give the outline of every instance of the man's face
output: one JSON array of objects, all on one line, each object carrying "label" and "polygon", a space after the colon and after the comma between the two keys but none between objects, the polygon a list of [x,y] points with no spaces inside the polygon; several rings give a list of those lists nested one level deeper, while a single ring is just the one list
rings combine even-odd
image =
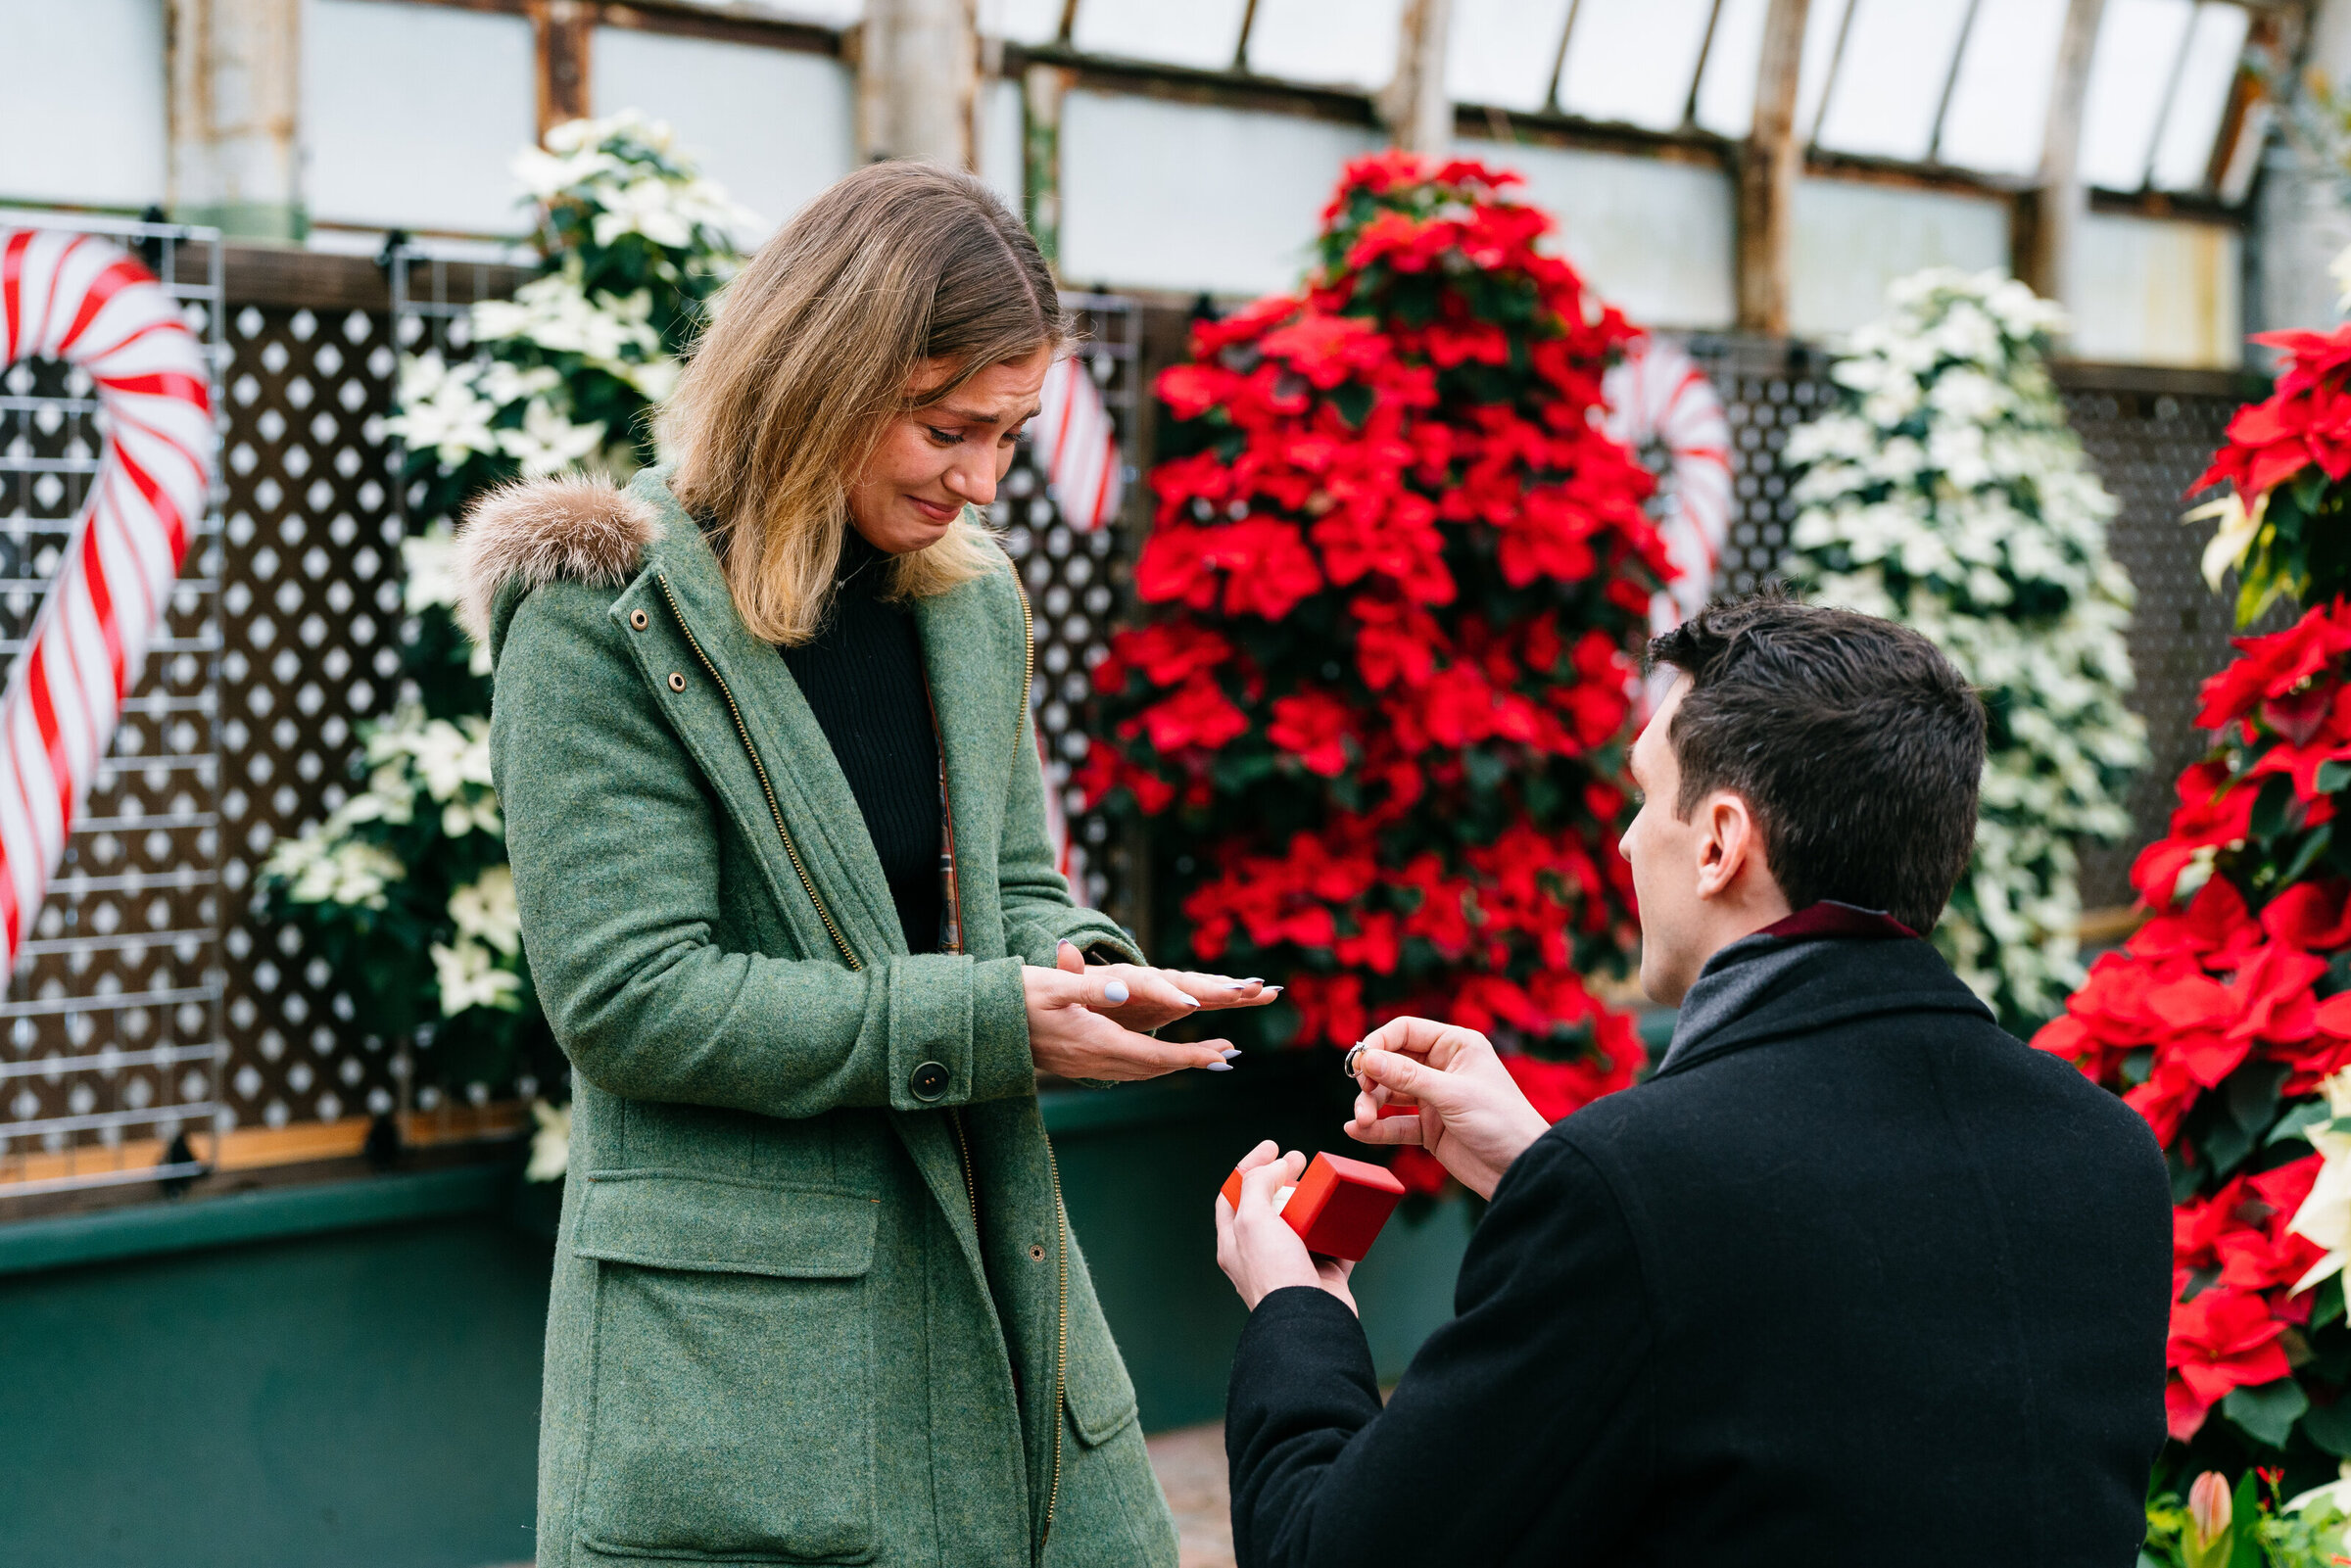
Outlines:
[{"label": "man's face", "polygon": [[1703,852],[1703,813],[1686,822],[1676,813],[1681,772],[1667,734],[1691,683],[1687,674],[1677,679],[1630,751],[1630,771],[1642,805],[1620,840],[1620,852],[1630,865],[1638,898],[1642,936],[1641,984],[1650,999],[1668,1006],[1679,1005],[1704,961],[1703,910],[1697,887]]}]

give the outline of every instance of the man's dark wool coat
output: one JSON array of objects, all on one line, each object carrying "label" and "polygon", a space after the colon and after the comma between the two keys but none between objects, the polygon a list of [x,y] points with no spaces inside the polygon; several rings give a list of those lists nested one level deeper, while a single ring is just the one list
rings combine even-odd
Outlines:
[{"label": "man's dark wool coat", "polygon": [[1738,1018],[1682,1052],[1647,1083],[1597,1102],[1549,1130],[1506,1173],[1463,1259],[1454,1318],[1425,1345],[1383,1408],[1363,1329],[1338,1300],[1311,1287],[1274,1291],[1252,1313],[1235,1358],[1226,1424],[1240,1568],[1279,1565],[1756,1564],[2130,1568],[2143,1535],[2143,1491],[2162,1437],[2171,1234],[2165,1164],[2144,1121],[2068,1066],[2006,1035],[1923,940],[1816,941]]}]

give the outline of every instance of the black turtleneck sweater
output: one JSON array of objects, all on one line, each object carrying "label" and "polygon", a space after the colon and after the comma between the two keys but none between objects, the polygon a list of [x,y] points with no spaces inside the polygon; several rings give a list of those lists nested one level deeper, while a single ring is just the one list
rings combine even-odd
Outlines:
[{"label": "black turtleneck sweater", "polygon": [[819,636],[807,643],[781,649],[784,661],[813,711],[849,784],[886,875],[910,953],[938,951],[941,918],[939,759],[918,630],[908,605],[884,600],[890,561],[852,528],[846,529],[834,602]]}]

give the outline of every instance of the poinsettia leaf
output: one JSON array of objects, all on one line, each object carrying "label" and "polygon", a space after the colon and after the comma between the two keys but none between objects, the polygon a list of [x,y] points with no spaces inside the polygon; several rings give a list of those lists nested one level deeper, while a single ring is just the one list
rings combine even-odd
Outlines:
[{"label": "poinsettia leaf", "polygon": [[2333,824],[2329,822],[2321,825],[2310,832],[2279,875],[2277,881],[2279,886],[2290,885],[2301,879],[2330,844],[2333,832]]},{"label": "poinsettia leaf", "polygon": [[2317,784],[2321,793],[2333,794],[2351,785],[2351,762],[2336,760],[2321,763],[2317,773]]},{"label": "poinsettia leaf", "polygon": [[2254,1136],[2230,1116],[2214,1119],[2195,1143],[2214,1176],[2224,1178],[2231,1174],[2254,1149]]},{"label": "poinsettia leaf", "polygon": [[2338,1272],[2320,1283],[2313,1291],[2313,1302],[2310,1327],[2314,1330],[2326,1327],[2343,1317],[2345,1310],[2345,1301],[2342,1275]]},{"label": "poinsettia leaf", "polygon": [[2233,1389],[2222,1402],[2222,1413],[2241,1431],[2266,1447],[2282,1448],[2296,1423],[2312,1406],[2296,1380],[2288,1376],[2261,1386]]},{"label": "poinsettia leaf", "polygon": [[2275,838],[2290,831],[2296,811],[2296,802],[2291,779],[2274,775],[2262,782],[2248,825],[2251,833],[2262,838]]},{"label": "poinsettia leaf", "polygon": [[2290,1070],[2286,1064],[2265,1061],[2250,1062],[2231,1075],[2224,1084],[2224,1102],[2231,1118],[2249,1140],[2259,1136],[2275,1117],[2279,1088]]},{"label": "poinsettia leaf", "polygon": [[2265,1147],[2291,1140],[2306,1140],[2308,1127],[2330,1120],[2326,1101],[2310,1100],[2288,1107],[2263,1140]]},{"label": "poinsettia leaf", "polygon": [[[2351,1399],[2338,1399],[2330,1403],[2315,1403],[2299,1421],[2301,1433],[2323,1450],[2339,1457],[2351,1457]],[[2336,1293],[2339,1311],[2340,1289],[2338,1284]]]}]

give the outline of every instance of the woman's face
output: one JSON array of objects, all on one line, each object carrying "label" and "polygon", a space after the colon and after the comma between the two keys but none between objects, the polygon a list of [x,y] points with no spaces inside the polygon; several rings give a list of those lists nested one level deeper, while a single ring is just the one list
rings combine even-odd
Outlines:
[{"label": "woman's face", "polygon": [[[1026,358],[982,369],[943,401],[895,417],[847,493],[851,519],[860,535],[880,550],[897,555],[924,548],[942,537],[965,505],[986,506],[1012,460],[1018,429],[1037,411],[1039,391],[1053,358],[1048,347]],[[954,365],[935,358],[920,365],[906,388],[910,400],[920,400],[952,376]]]}]

